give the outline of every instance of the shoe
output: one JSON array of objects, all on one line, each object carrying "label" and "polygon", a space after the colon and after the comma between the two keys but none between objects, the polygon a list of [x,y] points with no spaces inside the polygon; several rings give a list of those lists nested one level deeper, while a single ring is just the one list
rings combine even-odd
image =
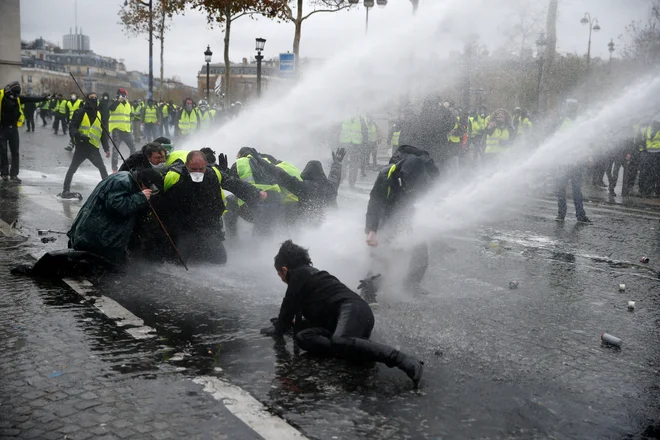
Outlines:
[{"label": "shoe", "polygon": [[581,217],[577,218],[578,223],[592,223],[592,222],[588,217],[584,216],[585,217]]},{"label": "shoe", "polygon": [[376,293],[380,284],[377,281],[381,274],[373,275],[373,276],[369,273],[365,279],[361,280],[359,285],[357,289],[361,291],[360,295],[370,306],[374,306],[378,304],[376,298]]},{"label": "shoe", "polygon": [[56,196],[62,199],[75,199],[82,200],[82,195],[76,192],[64,191],[60,193]]},{"label": "shoe", "polygon": [[424,362],[419,360],[412,356],[404,354],[399,352],[397,356],[397,361],[396,366],[407,374],[409,378],[413,381],[414,388],[418,388],[419,384],[423,374]]},{"label": "shoe", "polygon": [[7,181],[9,180],[9,177],[5,175],[2,175],[1,178],[1,180],[6,182]]},{"label": "shoe", "polygon": [[381,362],[390,368],[396,367],[405,372],[412,381],[415,388],[417,388],[422,377],[424,362],[419,360],[413,356],[407,355],[387,345],[372,341],[368,339],[351,338],[344,346],[344,352],[349,358],[369,362]]},{"label": "shoe", "polygon": [[66,150],[64,151],[71,152],[73,151],[73,148],[70,146],[68,146],[64,148]]},{"label": "shoe", "polygon": [[16,176],[12,176],[8,179],[13,183],[17,184],[21,184],[22,182],[22,180]]},{"label": "shoe", "polygon": [[565,218],[561,216],[557,216],[554,220],[558,222],[564,222],[565,220]]}]

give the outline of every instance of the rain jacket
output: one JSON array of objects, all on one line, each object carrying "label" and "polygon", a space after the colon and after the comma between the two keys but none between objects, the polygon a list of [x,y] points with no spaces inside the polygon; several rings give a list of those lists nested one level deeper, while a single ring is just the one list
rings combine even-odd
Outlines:
[{"label": "rain jacket", "polygon": [[68,234],[72,249],[91,252],[116,263],[121,263],[125,261],[127,247],[135,226],[138,215],[148,209],[148,201],[140,190],[129,172],[118,172],[101,181],[96,187],[79,212]]},{"label": "rain jacket", "polygon": [[322,165],[319,161],[309,161],[301,174],[302,181],[298,179],[279,167],[275,166],[260,157],[256,156],[258,162],[261,167],[273,176],[276,183],[298,197],[299,201],[298,208],[303,217],[314,222],[323,222],[325,209],[329,207],[336,207],[337,191],[341,181],[341,163],[334,163],[331,167],[330,176],[326,177]]}]

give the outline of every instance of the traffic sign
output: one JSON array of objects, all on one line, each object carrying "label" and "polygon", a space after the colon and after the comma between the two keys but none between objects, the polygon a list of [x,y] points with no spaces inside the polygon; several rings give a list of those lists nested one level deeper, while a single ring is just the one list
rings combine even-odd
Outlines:
[{"label": "traffic sign", "polygon": [[279,55],[280,63],[280,76],[285,77],[291,77],[295,75],[295,55],[290,53],[282,53]]}]

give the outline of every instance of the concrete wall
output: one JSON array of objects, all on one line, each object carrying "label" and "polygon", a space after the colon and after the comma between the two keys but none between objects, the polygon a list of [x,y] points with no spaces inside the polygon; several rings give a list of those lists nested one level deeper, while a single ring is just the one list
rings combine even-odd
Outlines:
[{"label": "concrete wall", "polygon": [[21,80],[21,48],[20,15],[20,0],[0,0],[0,17],[2,17],[2,24],[0,27],[0,87],[4,87],[8,82]]}]

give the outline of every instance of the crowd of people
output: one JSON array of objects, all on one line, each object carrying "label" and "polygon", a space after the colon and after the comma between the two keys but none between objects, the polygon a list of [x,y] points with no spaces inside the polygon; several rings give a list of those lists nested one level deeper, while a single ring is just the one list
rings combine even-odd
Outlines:
[{"label": "crowd of people", "polygon": [[[79,165],[87,159],[98,168],[102,179],[85,202],[67,234],[72,251],[88,253],[108,267],[125,264],[131,257],[163,262],[226,264],[228,257],[224,244],[225,236],[237,237],[239,218],[252,225],[252,233],[259,236],[270,235],[276,230],[320,226],[329,210],[336,209],[343,168],[347,165],[349,186],[353,186],[371,159],[379,169],[366,208],[365,243],[373,249],[388,249],[395,239],[410,235],[415,201],[452,168],[498,163],[521,148],[534,148],[540,139],[529,116],[521,109],[488,111],[484,106],[471,114],[433,96],[427,98],[418,114],[406,107],[391,125],[386,139],[393,149],[387,165],[379,166],[374,152],[384,137],[372,116],[358,114],[344,121],[332,136],[332,161],[327,175],[320,160],[310,160],[302,171],[291,163],[252,147],[241,147],[232,165],[227,156],[208,147],[189,151],[175,148],[175,144],[219,121],[206,102],[186,99],[180,109],[171,104],[130,102],[125,89],[119,89],[114,99],[91,92],[81,99],[74,95],[65,101],[57,97],[27,99],[20,96],[20,86],[13,82],[0,93],[0,119],[3,160],[2,176],[17,176],[18,163],[8,173],[4,149],[26,119],[21,100],[48,107],[54,114],[53,130],[68,130],[74,152],[60,198],[83,198],[70,190],[71,180]],[[275,258],[276,273],[289,286],[278,316],[261,333],[280,338],[293,327],[296,344],[312,353],[379,362],[401,369],[418,385],[424,362],[385,345],[369,341],[374,322],[370,306],[375,306],[381,279],[391,273],[391,265],[401,263],[373,252],[369,269],[355,293],[329,273],[313,268],[308,251],[287,240]],[[605,174],[610,179],[609,187],[612,192],[622,166],[624,170],[624,195],[629,195],[638,173],[640,193],[654,196],[660,189],[660,113],[645,124],[631,124],[630,133],[610,154],[599,156],[588,167],[594,183],[600,184]],[[564,221],[567,212],[566,187],[571,181],[578,222],[590,223],[583,208],[580,181],[586,165],[579,162],[557,173],[558,221]],[[427,242],[414,242],[404,284],[406,292],[425,294],[421,284],[428,266],[429,252]],[[578,102],[569,102],[555,130],[568,130],[578,119]],[[132,154],[119,165],[119,147],[124,142]],[[107,173],[100,150],[111,158],[112,174]],[[146,143],[138,152],[133,146],[143,136]],[[171,140],[168,126],[174,125],[175,134]]]}]

